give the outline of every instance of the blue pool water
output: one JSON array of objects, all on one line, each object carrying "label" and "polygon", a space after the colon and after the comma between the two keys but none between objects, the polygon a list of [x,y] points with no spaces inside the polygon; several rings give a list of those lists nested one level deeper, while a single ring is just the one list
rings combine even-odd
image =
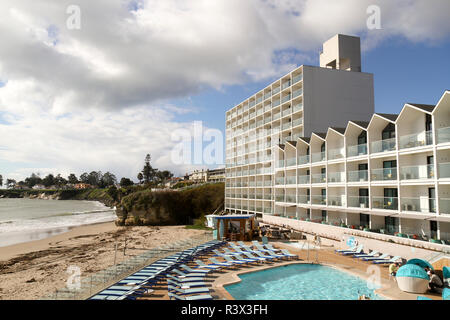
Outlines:
[{"label": "blue pool water", "polygon": [[241,282],[224,287],[236,300],[357,300],[359,296],[364,294],[372,299],[380,299],[380,297],[374,294],[373,290],[368,288],[367,282],[357,277],[327,266],[306,264],[296,264],[245,274],[239,275]]}]

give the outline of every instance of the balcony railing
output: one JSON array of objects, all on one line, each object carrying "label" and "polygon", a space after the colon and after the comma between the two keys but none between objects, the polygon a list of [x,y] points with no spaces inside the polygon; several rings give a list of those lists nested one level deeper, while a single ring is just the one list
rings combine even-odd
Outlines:
[{"label": "balcony railing", "polygon": [[282,84],[282,90],[283,90],[291,86],[291,81],[289,80],[285,82]]},{"label": "balcony railing", "polygon": [[443,214],[450,215],[450,199],[446,198],[443,198],[439,199],[439,208],[440,214]]},{"label": "balcony railing", "polygon": [[264,96],[264,100],[270,99],[272,95],[272,93],[270,92],[266,93]]},{"label": "balcony railing", "polygon": [[277,112],[279,113],[274,114],[272,120],[275,121],[273,120],[278,120],[281,116],[281,112]]},{"label": "balcony railing", "polygon": [[348,199],[348,206],[354,208],[369,208],[369,197],[359,196],[349,196]]},{"label": "balcony railing", "polygon": [[445,143],[450,142],[450,127],[445,127],[447,128],[443,128],[437,129],[437,140],[439,144],[441,143]]},{"label": "balcony railing", "polygon": [[284,168],[285,166],[285,161],[283,160],[278,160],[277,163],[277,168]]},{"label": "balcony railing", "polygon": [[311,200],[312,204],[317,205],[326,205],[326,196],[318,195],[313,195],[312,197],[311,195]]},{"label": "balcony railing", "polygon": [[294,203],[295,205],[296,201],[296,196],[294,195],[286,195],[285,198],[285,202],[288,203]]},{"label": "balcony railing", "polygon": [[396,150],[396,139],[394,138],[390,139],[389,139],[377,141],[371,143],[371,153],[378,153],[392,151]]},{"label": "balcony railing", "polygon": [[304,175],[302,176],[298,176],[298,184],[310,184],[310,176],[308,175]]},{"label": "balcony railing", "polygon": [[292,110],[293,109],[289,108],[287,109],[282,112],[283,116],[284,117],[290,115],[291,115],[292,111]]},{"label": "balcony railing", "polygon": [[348,181],[351,182],[367,182],[368,180],[368,170],[361,170],[357,171],[352,171],[348,172]]},{"label": "balcony railing", "polygon": [[338,206],[340,207],[345,206],[345,200],[344,202],[342,196],[335,196],[329,195],[328,198],[328,205],[331,206]]},{"label": "balcony railing", "polygon": [[299,74],[301,75],[294,76],[292,82],[293,84],[298,83],[298,82],[303,80],[303,74]]},{"label": "balcony railing", "polygon": [[293,99],[302,95],[303,93],[303,89],[297,89],[299,90],[295,90],[293,93],[292,97]]},{"label": "balcony railing", "polygon": [[284,185],[285,183],[285,178],[283,177],[279,177],[275,179],[275,184],[278,185]]},{"label": "balcony railing", "polygon": [[325,161],[326,158],[325,153],[325,152],[321,152],[317,153],[313,153],[312,156],[312,161],[313,163],[318,162]]},{"label": "balcony railing", "polygon": [[313,174],[312,177],[312,182],[313,184],[318,183],[326,183],[326,174]]},{"label": "balcony railing", "polygon": [[310,202],[309,196],[307,195],[298,195],[298,203],[301,204],[309,204]]},{"label": "balcony railing", "polygon": [[349,146],[347,149],[348,157],[352,157],[364,155],[367,155],[367,144],[360,144],[362,145]]},{"label": "balcony railing", "polygon": [[343,172],[334,172],[330,173],[329,171],[328,176],[328,182],[330,183],[334,183],[345,182],[345,173]]},{"label": "balcony railing", "polygon": [[434,166],[433,164],[429,165],[425,165],[401,167],[400,170],[400,179],[403,180],[424,179],[432,179],[435,177],[435,173]]},{"label": "balcony railing", "polygon": [[287,102],[291,100],[291,94],[287,94],[289,95],[284,96],[281,101],[281,103],[283,103]]},{"label": "balcony railing", "polygon": [[399,145],[400,149],[404,149],[430,145],[433,143],[433,136],[432,131],[425,131],[420,133],[402,136],[399,139]]},{"label": "balcony railing", "polygon": [[292,126],[295,127],[299,126],[303,124],[303,120],[304,119],[300,118],[298,119],[297,119],[292,122]]},{"label": "balcony railing", "polygon": [[309,160],[310,156],[308,155],[304,155],[306,156],[299,156],[297,162],[298,165],[303,165],[309,163]]},{"label": "balcony railing", "polygon": [[286,123],[282,125],[282,129],[285,130],[290,129],[292,127],[292,123],[291,122],[287,122],[289,123]]},{"label": "balcony railing", "polygon": [[280,105],[280,99],[275,99],[277,100],[273,100],[273,107],[275,107],[279,105]]},{"label": "balcony railing", "polygon": [[281,91],[281,88],[279,87],[277,87],[273,89],[273,95],[275,95]]},{"label": "balcony railing", "polygon": [[297,161],[295,157],[294,158],[290,158],[286,160],[286,167],[294,166],[296,165],[296,161]]},{"label": "balcony railing", "polygon": [[278,202],[285,202],[285,195],[276,195],[275,197],[275,201]]},{"label": "balcony railing", "polygon": [[371,176],[371,180],[376,181],[384,181],[397,180],[397,169],[395,168],[385,168],[381,169],[373,169],[372,172]]},{"label": "balcony railing", "polygon": [[303,103],[298,103],[294,105],[293,108],[293,112],[295,113],[303,110]]},{"label": "balcony railing", "polygon": [[328,160],[332,160],[345,158],[344,157],[344,150],[341,148],[337,149],[332,149],[328,151]]},{"label": "balcony railing", "polygon": [[411,212],[434,213],[436,212],[436,199],[425,197],[417,198],[406,198],[402,197],[401,200],[401,205],[402,211]]},{"label": "balcony railing", "polygon": [[398,198],[394,197],[373,197],[372,200],[372,207],[373,209],[392,210],[398,210]]},{"label": "balcony railing", "polygon": [[264,194],[264,198],[263,196],[264,200],[272,200],[272,195],[270,194]]},{"label": "balcony railing", "polygon": [[294,185],[298,182],[296,182],[296,178],[295,176],[291,177],[292,176],[286,178],[286,185]]}]

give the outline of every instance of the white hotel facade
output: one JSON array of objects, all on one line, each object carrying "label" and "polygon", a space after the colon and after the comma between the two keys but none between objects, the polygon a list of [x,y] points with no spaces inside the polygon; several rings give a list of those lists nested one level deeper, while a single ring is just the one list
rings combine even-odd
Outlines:
[{"label": "white hotel facade", "polygon": [[325,43],[319,67],[302,66],[262,90],[226,113],[226,174],[225,211],[232,213],[255,213],[269,221],[285,224],[293,220],[324,224],[338,228],[352,228],[380,234],[393,235],[443,243],[450,240],[450,91],[446,91],[436,105],[406,104],[399,115],[374,113],[373,76],[361,72],[359,38],[338,35]]}]

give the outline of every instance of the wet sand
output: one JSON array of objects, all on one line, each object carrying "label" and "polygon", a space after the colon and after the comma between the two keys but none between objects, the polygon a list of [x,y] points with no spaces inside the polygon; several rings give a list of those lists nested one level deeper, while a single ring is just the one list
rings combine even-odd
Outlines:
[{"label": "wet sand", "polygon": [[[51,293],[55,290],[64,287],[70,275],[67,271],[70,266],[79,267],[82,273],[80,277],[85,277],[114,265],[115,247],[116,243],[118,247],[116,258],[116,263],[129,259],[134,255],[141,254],[146,250],[198,235],[204,231],[187,229],[183,226],[153,227],[116,227],[113,221],[101,224],[78,227],[65,233],[41,240],[18,244],[0,248],[0,300],[19,299],[38,299]],[[126,238],[126,250],[124,255],[124,246]]]}]

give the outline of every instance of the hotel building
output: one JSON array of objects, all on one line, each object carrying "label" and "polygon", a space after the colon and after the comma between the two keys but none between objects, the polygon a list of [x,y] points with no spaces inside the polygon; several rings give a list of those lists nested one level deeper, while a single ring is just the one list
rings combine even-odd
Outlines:
[{"label": "hotel building", "polygon": [[442,244],[450,239],[450,91],[446,91],[436,105],[406,104],[399,115],[374,113],[372,76],[360,72],[359,38],[338,35],[325,43],[320,68],[302,66],[227,112],[226,124],[227,130],[225,211],[233,213],[255,213],[268,222],[283,225],[299,225],[299,229],[314,228],[314,223],[326,224],[328,228],[352,228],[369,233],[404,236],[419,240],[433,240]]}]

